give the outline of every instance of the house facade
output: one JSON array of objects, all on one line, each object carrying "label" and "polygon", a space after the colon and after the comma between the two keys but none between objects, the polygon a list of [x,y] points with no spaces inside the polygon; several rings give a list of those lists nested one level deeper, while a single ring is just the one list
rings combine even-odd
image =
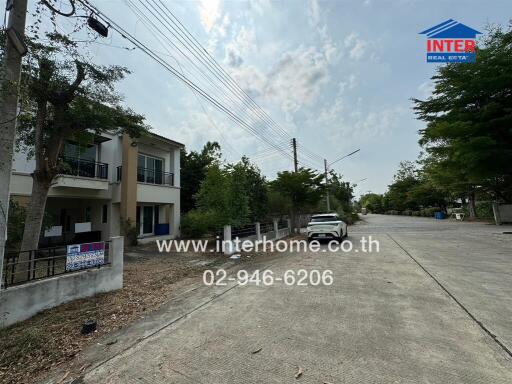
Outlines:
[{"label": "house facade", "polygon": [[[102,133],[86,145],[70,142],[65,144],[62,156],[63,162],[62,170],[54,180],[49,192],[46,208],[46,214],[52,225],[41,234],[40,246],[48,246],[65,243],[78,243],[105,240],[123,233],[129,223],[137,232],[140,243],[165,238],[174,238],[179,235],[180,219],[180,151],[184,145],[167,138],[151,133],[135,140],[126,135]],[[24,205],[28,203],[32,187],[32,174],[36,163],[24,153],[15,154],[10,189],[11,197]]]}]

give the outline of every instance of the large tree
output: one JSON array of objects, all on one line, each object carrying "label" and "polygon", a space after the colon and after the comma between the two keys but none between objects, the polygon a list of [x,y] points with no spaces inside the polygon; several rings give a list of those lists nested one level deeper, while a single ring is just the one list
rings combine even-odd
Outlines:
[{"label": "large tree", "polygon": [[324,174],[320,174],[310,169],[302,168],[295,172],[288,172],[290,171],[279,172],[277,178],[269,184],[271,189],[283,195],[289,199],[291,207],[290,214],[293,228],[296,228],[296,216],[301,210],[315,206],[320,200],[324,191],[323,181],[324,179]]},{"label": "large tree", "polygon": [[448,64],[439,67],[432,79],[435,85],[433,95],[427,100],[413,100],[418,118],[426,122],[426,128],[420,131],[421,136],[420,143],[434,159],[435,173],[441,174],[459,189],[463,186],[470,203],[470,215],[474,216],[475,193],[479,189],[491,193],[496,200],[512,201],[512,31],[510,27],[505,31],[499,27],[490,28],[478,44],[477,58],[476,63]]},{"label": "large tree", "polygon": [[62,153],[65,141],[90,142],[94,136],[104,131],[125,132],[134,137],[140,136],[147,129],[143,122],[143,117],[126,108],[121,105],[122,98],[115,92],[114,85],[128,73],[128,69],[117,66],[100,66],[89,61],[80,53],[76,43],[65,36],[53,32],[45,36],[51,43],[44,44],[36,40],[29,41],[29,53],[24,60],[22,76],[22,98],[24,102],[20,112],[18,128],[18,144],[24,146],[35,159],[35,169],[32,175],[33,183],[30,201],[27,211],[21,250],[37,249],[48,193],[55,178],[64,167]]},{"label": "large tree", "polygon": [[207,142],[204,146],[201,151],[193,151],[187,152],[184,148],[181,152],[181,173],[180,177],[181,183],[181,212],[186,213],[196,207],[196,201],[194,197],[199,191],[200,186],[206,175],[206,173],[209,167],[220,162],[221,152],[221,146],[216,142]]}]

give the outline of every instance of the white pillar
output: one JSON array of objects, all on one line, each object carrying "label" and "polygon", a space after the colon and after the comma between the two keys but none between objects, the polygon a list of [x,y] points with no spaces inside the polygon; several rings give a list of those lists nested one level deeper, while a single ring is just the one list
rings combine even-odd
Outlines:
[{"label": "white pillar", "polygon": [[112,237],[109,251],[109,255],[111,266],[115,270],[115,274],[114,281],[115,289],[121,289],[123,286],[123,277],[124,263],[123,259],[124,247],[124,237],[120,236],[116,237]]},{"label": "white pillar", "polygon": [[273,222],[274,229],[275,235],[275,239],[278,239],[279,238],[278,219],[274,219]]},{"label": "white pillar", "polygon": [[233,254],[233,245],[231,235],[232,237],[231,230],[231,225],[226,225],[224,226],[223,235],[223,246],[222,244],[223,251],[225,255],[229,255]]},{"label": "white pillar", "polygon": [[261,232],[260,223],[258,222],[255,223],[256,235],[256,239],[257,241],[261,241],[262,237],[261,239]]}]

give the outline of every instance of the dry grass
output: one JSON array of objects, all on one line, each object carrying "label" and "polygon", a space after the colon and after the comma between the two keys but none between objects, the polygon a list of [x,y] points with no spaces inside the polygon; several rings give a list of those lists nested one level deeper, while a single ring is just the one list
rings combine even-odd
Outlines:
[{"label": "dry grass", "polygon": [[[199,276],[207,266],[196,266],[189,261],[210,258],[220,261],[225,259],[214,254],[204,255],[155,255],[153,248],[138,250],[137,256],[125,256],[124,286],[122,290],[97,295],[93,297],[74,301],[40,313],[30,319],[7,328],[0,331],[0,383],[32,383],[46,374],[52,367],[70,361],[86,346],[99,337],[129,324],[143,316],[148,312],[156,309],[169,300],[175,290],[175,284],[187,277]],[[83,322],[89,319],[97,320],[97,332],[89,335],[81,335],[80,331]]]}]

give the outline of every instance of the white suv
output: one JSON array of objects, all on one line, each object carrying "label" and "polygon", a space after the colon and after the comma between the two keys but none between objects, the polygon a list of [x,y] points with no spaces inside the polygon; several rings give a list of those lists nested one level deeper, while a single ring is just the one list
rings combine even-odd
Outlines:
[{"label": "white suv", "polygon": [[337,214],[333,213],[331,214],[317,214],[312,216],[310,221],[307,226],[307,237],[308,241],[316,239],[334,239],[340,241],[348,235],[347,228],[347,224],[342,221]]}]

